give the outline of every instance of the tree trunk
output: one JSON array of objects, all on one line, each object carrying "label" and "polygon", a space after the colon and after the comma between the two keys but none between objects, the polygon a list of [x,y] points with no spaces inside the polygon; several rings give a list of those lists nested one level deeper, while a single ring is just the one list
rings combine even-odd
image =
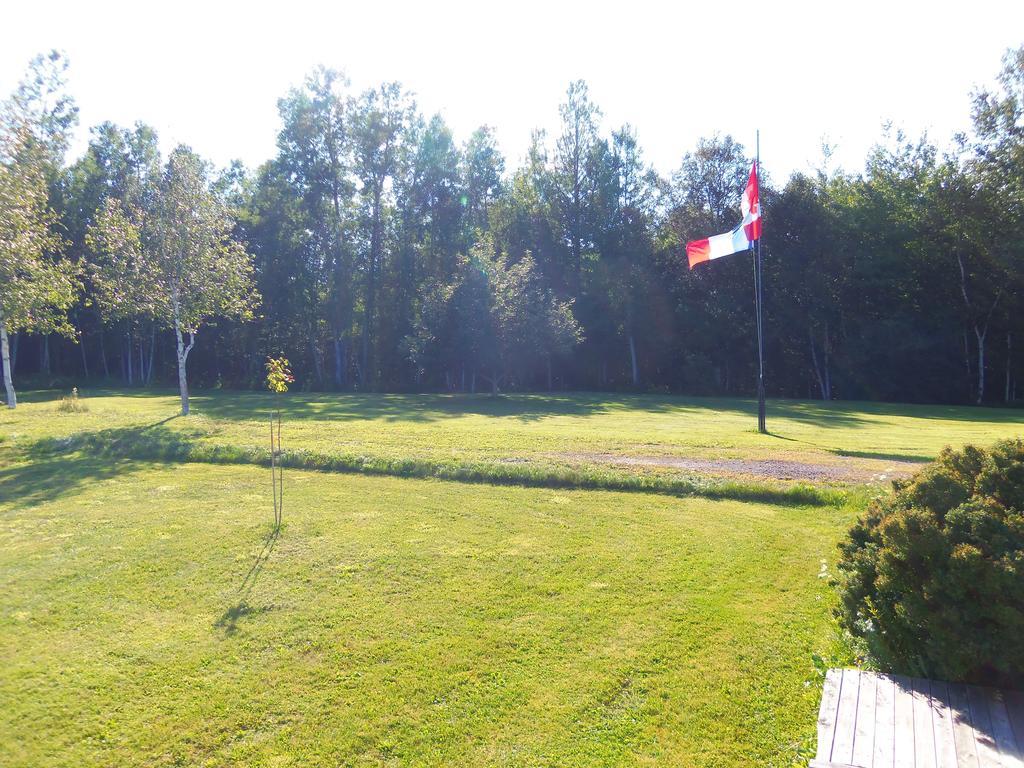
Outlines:
[{"label": "tree trunk", "polygon": [[105,379],[109,380],[109,370],[107,358],[105,351],[105,347],[102,329],[99,333],[99,343],[101,360]]},{"label": "tree trunk", "polygon": [[969,336],[966,328],[963,329],[963,343],[964,359],[966,378],[966,385],[969,398],[973,393],[973,385],[974,377],[971,364],[971,359],[969,345]]},{"label": "tree trunk", "polygon": [[830,366],[829,361],[831,344],[829,332],[829,326],[826,321],[824,332],[823,356],[825,400],[831,400],[831,387]]},{"label": "tree trunk", "polygon": [[333,341],[334,357],[334,378],[336,388],[341,389],[343,385],[343,360],[342,343],[340,337],[336,337]]},{"label": "tree trunk", "polygon": [[552,356],[548,355],[546,360],[547,382],[547,389],[549,392],[553,391],[553,387],[552,364],[551,357]]},{"label": "tree trunk", "polygon": [[976,404],[981,405],[983,401],[985,386],[985,338],[987,334],[987,328],[983,332],[975,325],[975,334],[977,339],[978,351],[978,368],[977,387]]},{"label": "tree trunk", "polygon": [[84,334],[80,334],[78,342],[81,354],[83,369],[83,375],[87,380],[89,377],[89,369],[87,356],[84,341]]},{"label": "tree trunk", "polygon": [[134,382],[133,369],[133,360],[131,335],[130,334],[126,336],[125,347],[126,353],[123,357],[125,368],[126,382],[128,386],[132,386]]},{"label": "tree trunk", "polygon": [[49,334],[43,334],[41,341],[41,359],[40,368],[41,372],[47,376],[49,376],[51,372],[49,341]]},{"label": "tree trunk", "polygon": [[10,346],[11,348],[10,353],[11,363],[10,367],[12,376],[13,376],[17,366],[18,351],[22,334],[16,333],[13,336],[13,341]]},{"label": "tree trunk", "polygon": [[146,371],[145,382],[148,387],[152,382],[155,352],[155,340],[156,330],[154,325],[151,330],[150,352]]},{"label": "tree trunk", "polygon": [[[977,356],[978,364],[977,380],[976,403],[981,406],[984,397],[985,379],[985,340],[992,316],[1001,298],[1003,288],[1000,287],[982,323],[980,319],[973,320],[973,327],[978,346]],[[967,275],[962,256],[957,252],[957,257],[961,278],[961,291],[965,306],[970,313],[973,306],[967,291]],[[967,345],[965,331],[965,355]]]},{"label": "tree trunk", "polygon": [[2,361],[3,377],[7,400],[7,407],[11,409],[15,408],[17,404],[16,395],[13,384],[12,375],[12,368],[7,331],[4,323],[0,321],[0,353],[2,353]]},{"label": "tree trunk", "polygon": [[831,391],[829,365],[828,361],[829,349],[829,342],[826,324],[825,335],[825,339],[822,350],[823,354],[823,361],[819,362],[813,333],[813,329],[809,328],[809,344],[814,372],[818,383],[821,399],[827,401],[831,399]]},{"label": "tree trunk", "polygon": [[368,271],[367,292],[364,313],[362,349],[362,375],[368,379],[371,378],[370,371],[371,356],[370,351],[372,339],[372,328],[374,321],[376,297],[376,272],[381,246],[381,201],[383,180],[375,187],[374,194],[370,251],[370,259]]},{"label": "tree trunk", "polygon": [[195,332],[189,332],[189,344],[185,344],[180,326],[176,320],[175,325],[175,330],[177,345],[177,354],[179,387],[181,402],[181,412],[183,416],[189,414],[189,394],[188,390],[186,368],[187,358],[195,343]]},{"label": "tree trunk", "polygon": [[630,333],[628,337],[632,378],[632,385],[637,388],[640,384],[640,381],[638,368],[635,339],[633,333]]},{"label": "tree trunk", "polygon": [[314,365],[315,378],[319,387],[323,387],[323,368],[318,349],[316,343],[312,340],[312,336],[311,334],[310,345],[310,349],[312,358]]},{"label": "tree trunk", "polygon": [[824,378],[819,363],[813,334],[813,330],[809,328],[809,344],[813,369],[819,388],[821,399],[826,400],[826,392]]},{"label": "tree trunk", "polygon": [[1007,346],[1006,363],[1005,388],[1004,399],[1004,403],[1010,403],[1012,399],[1012,381],[1011,377],[1012,347],[1012,340],[1011,333],[1007,330],[1006,339]]},{"label": "tree trunk", "polygon": [[341,384],[342,388],[348,388],[349,357],[349,347],[347,337],[342,337],[341,342]]}]

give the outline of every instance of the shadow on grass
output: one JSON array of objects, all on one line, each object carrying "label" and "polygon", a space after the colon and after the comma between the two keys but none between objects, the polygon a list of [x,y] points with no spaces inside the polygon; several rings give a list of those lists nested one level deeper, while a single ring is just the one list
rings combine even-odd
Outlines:
[{"label": "shadow on grass", "polygon": [[[490,395],[404,395],[338,393],[334,394],[295,394],[281,400],[283,415],[287,418],[302,420],[348,421],[381,420],[391,422],[427,423],[468,415],[515,419],[526,422],[561,416],[587,416],[606,413],[610,407],[607,398],[582,396]],[[223,397],[218,395],[203,395],[196,398],[197,408],[212,418],[232,420],[252,420],[263,410],[271,408],[271,396],[260,393],[247,393],[241,396]]]},{"label": "shadow on grass", "polygon": [[[594,392],[509,393],[499,395],[458,393],[450,394],[399,394],[332,392],[303,393],[295,392],[281,399],[282,412],[286,419],[304,420],[349,421],[379,420],[389,422],[427,423],[465,416],[482,416],[532,422],[555,417],[585,417],[623,411],[674,415],[683,420],[692,415],[706,416],[718,413],[747,416],[756,421],[757,404],[755,399],[730,397],[694,397],[654,394],[629,394]],[[265,392],[244,391],[201,390],[192,393],[193,412],[228,421],[253,421],[273,407],[272,395]],[[860,413],[863,404],[771,400],[769,404],[769,417],[827,427],[854,427],[871,423]],[[88,397],[150,398],[175,394],[171,390],[96,390],[83,393]]]},{"label": "shadow on grass", "polygon": [[[677,416],[683,424],[689,416],[740,415],[756,420],[757,400],[739,397],[700,397],[654,394],[583,392],[508,393],[494,397],[488,394],[395,394],[338,392],[292,393],[280,401],[285,418],[299,420],[360,421],[427,423],[465,416],[483,416],[530,422],[556,417],[583,417],[629,411]],[[838,428],[883,427],[885,418],[902,418],[1024,425],[1024,410],[1011,408],[891,403],[864,401],[823,401],[774,399],[768,401],[768,422],[777,427],[780,421],[826,429]],[[259,421],[273,405],[270,393],[247,390],[196,390],[192,396],[195,412],[226,421]],[[138,399],[177,398],[177,391],[165,388],[125,389],[98,388],[82,393],[87,397],[114,397]],[[25,403],[60,399],[62,390],[37,390],[24,393]],[[775,438],[791,439],[777,431]]]},{"label": "shadow on grass", "polygon": [[237,633],[239,621],[249,616],[258,615],[272,611],[271,607],[256,607],[249,604],[248,599],[273,551],[280,534],[280,528],[274,527],[267,535],[260,550],[237,591],[238,598],[237,602],[226,610],[214,624],[215,628],[223,630],[226,636],[231,636]]},{"label": "shadow on grass", "polygon": [[43,456],[37,453],[29,463],[17,464],[0,469],[0,504],[7,504],[16,509],[24,509],[50,502],[77,491],[91,483],[117,477],[136,470],[139,465],[120,459],[105,460],[101,458],[77,455],[73,456]]},{"label": "shadow on grass", "polygon": [[829,449],[831,453],[839,456],[855,458],[873,459],[906,463],[927,463],[933,461],[934,457],[925,455],[892,453],[865,451],[834,449]]},{"label": "shadow on grass", "polygon": [[214,627],[223,630],[226,637],[234,636],[238,631],[238,625],[240,620],[252,616],[256,616],[268,613],[274,609],[269,606],[258,607],[249,605],[244,599],[238,603],[230,608],[215,622]]},{"label": "shadow on grass", "polygon": [[[407,395],[332,393],[317,394],[297,393],[282,399],[282,409],[286,418],[347,421],[356,420],[381,420],[395,422],[429,422],[469,415],[512,419],[523,422],[532,422],[554,417],[585,417],[627,411],[678,416],[682,420],[694,415],[730,414],[747,416],[756,421],[757,405],[754,399],[732,398],[708,398],[636,394],[627,395],[602,393],[575,392],[571,393],[513,393],[496,396],[464,394]],[[856,408],[835,404],[771,401],[769,407],[771,417],[828,427],[854,427],[871,423]],[[197,408],[211,417],[229,420],[252,420],[260,410],[271,408],[270,395],[265,393],[216,393],[196,395]]]}]

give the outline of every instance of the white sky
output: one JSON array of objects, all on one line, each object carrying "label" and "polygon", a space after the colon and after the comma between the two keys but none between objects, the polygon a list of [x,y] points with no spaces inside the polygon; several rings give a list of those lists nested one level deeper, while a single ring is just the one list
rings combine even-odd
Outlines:
[{"label": "white sky", "polygon": [[822,138],[838,146],[837,161],[849,170],[859,170],[869,147],[880,137],[882,121],[890,120],[915,135],[926,129],[937,142],[968,126],[970,89],[993,81],[1005,49],[1024,44],[1024,1],[1012,0],[848,2],[842,1],[752,3],[703,1],[561,2],[557,0],[362,2],[234,2],[179,0],[172,2],[61,2],[37,0],[0,8],[0,95],[10,93],[32,55],[51,48],[64,49],[71,59],[70,86],[82,113],[75,153],[86,146],[88,127],[107,119],[127,126],[140,119],[156,127],[165,149],[183,141],[221,166],[236,157],[253,167],[274,154],[278,120],[275,101],[318,63],[345,70],[357,89],[395,78],[413,91],[424,114],[440,111],[462,141],[480,123],[494,126],[511,169],[519,162],[534,127],[558,131],[557,107],[571,78],[584,78],[603,112],[606,131],[628,120],[636,127],[648,161],[664,174],[672,170],[700,136],[728,132],[752,149],[755,128],[760,127],[762,161],[776,179],[818,165]]}]

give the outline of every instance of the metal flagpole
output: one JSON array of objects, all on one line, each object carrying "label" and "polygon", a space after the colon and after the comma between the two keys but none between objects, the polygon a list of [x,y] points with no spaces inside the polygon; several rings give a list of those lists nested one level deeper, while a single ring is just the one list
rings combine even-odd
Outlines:
[{"label": "metal flagpole", "polygon": [[[764,379],[762,314],[763,285],[762,274],[761,244],[759,236],[755,243],[754,259],[755,263],[755,293],[758,357],[758,431],[763,434],[767,433]],[[760,197],[760,189],[759,128],[756,133],[756,159],[755,163],[757,183],[758,213],[760,219],[762,212]]]}]

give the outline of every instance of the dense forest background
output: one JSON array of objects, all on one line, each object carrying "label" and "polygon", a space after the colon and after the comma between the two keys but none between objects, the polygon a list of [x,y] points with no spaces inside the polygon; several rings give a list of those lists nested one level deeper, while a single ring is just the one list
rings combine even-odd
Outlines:
[{"label": "dense forest background", "polygon": [[[194,386],[259,387],[268,355],[289,357],[300,389],[351,391],[633,390],[711,395],[752,395],[756,390],[752,260],[744,253],[687,270],[684,242],[729,230],[740,220],[738,201],[753,159],[751,149],[729,136],[709,136],[687,152],[670,178],[659,176],[646,164],[636,134],[628,124],[607,132],[583,81],[567,87],[558,136],[536,132],[523,164],[509,168],[489,127],[456,138],[440,115],[422,116],[411,94],[395,82],[354,94],[343,74],[322,68],[279,100],[278,154],[258,168],[206,169],[210,186],[235,212],[235,236],[251,255],[259,302],[252,320],[221,320],[200,330],[187,367]],[[766,381],[769,396],[945,402],[1014,402],[1024,368],[1024,53],[1008,52],[997,88],[974,94],[970,129],[941,153],[931,141],[885,130],[858,174],[832,168],[826,146],[817,172],[778,179],[763,167]],[[144,312],[108,312],[94,299],[90,265],[103,262],[86,235],[108,199],[144,199],[166,170],[154,130],[142,124],[127,128],[105,123],[94,127],[84,156],[53,171],[49,192],[65,257],[81,264],[82,290],[70,313],[73,335],[22,332],[11,337],[13,372],[20,386],[166,386],[175,380],[175,339],[161,320]],[[65,96],[58,118],[70,123],[75,115]]]}]

